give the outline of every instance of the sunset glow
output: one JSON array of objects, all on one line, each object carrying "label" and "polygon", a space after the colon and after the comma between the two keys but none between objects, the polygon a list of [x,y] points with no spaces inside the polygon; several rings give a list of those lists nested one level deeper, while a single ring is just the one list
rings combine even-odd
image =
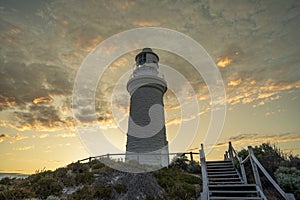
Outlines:
[{"label": "sunset glow", "polygon": [[[203,62],[211,62],[223,79],[227,108],[224,126],[215,144],[206,144],[214,149],[207,155],[208,159],[221,159],[229,141],[239,150],[250,145],[258,145],[264,142],[272,142],[286,153],[300,154],[300,125],[299,121],[300,105],[300,54],[299,35],[300,7],[298,1],[250,1],[158,1],[92,1],[84,2],[80,0],[67,1],[53,0],[49,1],[35,0],[21,1],[5,0],[0,2],[0,150],[0,172],[34,173],[36,170],[57,168],[87,157],[91,156],[78,132],[77,125],[93,125],[101,130],[109,143],[113,144],[121,154],[125,149],[130,97],[126,85],[135,63],[135,55],[142,49],[136,49],[138,42],[134,38],[123,42],[133,50],[120,56],[106,66],[95,90],[95,106],[91,109],[80,109],[72,106],[75,80],[80,67],[92,51],[102,42],[114,35],[135,28],[156,26],[173,30],[186,35],[202,46],[209,55]],[[178,148],[172,143],[181,127],[182,122],[199,119],[198,128],[189,128],[185,134],[197,133],[186,150],[198,151],[205,138],[210,125],[212,106],[211,91],[207,88],[208,81],[202,77],[213,76],[205,71],[198,73],[188,59],[154,46],[149,46],[160,56],[159,64],[170,67],[189,83],[194,93],[190,92],[174,77],[165,77],[173,83],[168,85],[169,90],[164,95],[166,130],[171,152],[177,152]],[[122,52],[120,42],[109,46],[96,58],[102,60],[111,56],[115,52]],[[199,110],[196,114],[184,115],[182,110],[195,111],[195,107],[190,106],[193,99],[197,101]],[[105,144],[99,146],[99,154],[111,153]],[[186,95],[184,99],[179,99],[175,92]],[[195,52],[187,50],[188,55],[193,58]],[[86,82],[92,81],[88,70]],[[85,88],[85,92],[93,91],[93,88]],[[99,141],[92,140],[93,145],[97,146]],[[146,41],[158,39],[150,36]],[[168,40],[160,42],[165,45]]]}]

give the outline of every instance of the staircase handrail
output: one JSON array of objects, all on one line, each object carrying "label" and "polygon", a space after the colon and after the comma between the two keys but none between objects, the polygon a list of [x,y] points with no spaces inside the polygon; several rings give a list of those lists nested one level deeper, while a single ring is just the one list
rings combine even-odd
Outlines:
[{"label": "staircase handrail", "polygon": [[229,153],[229,158],[233,163],[233,161],[235,157],[238,161],[240,168],[242,177],[242,181],[246,184],[247,184],[247,178],[245,170],[244,163],[242,159],[238,154],[237,152],[232,145],[231,141],[230,143],[229,141],[229,148],[227,152]]},{"label": "staircase handrail", "polygon": [[201,195],[201,200],[207,200],[209,195],[208,182],[208,177],[206,165],[206,161],[204,149],[203,144],[201,144],[200,153],[199,151],[200,155],[200,158],[202,174],[202,181],[203,189]]},{"label": "staircase handrail", "polygon": [[244,165],[246,162],[250,160],[254,176],[255,181],[257,186],[262,190],[262,186],[258,170],[258,167],[261,171],[269,181],[275,188],[279,193],[285,200],[295,200],[295,198],[293,194],[291,193],[285,193],[272,177],[270,175],[261,164],[255,156],[253,151],[252,146],[248,146],[248,153],[249,153],[245,159],[243,161],[242,158],[238,156],[238,154],[234,148],[233,147],[231,142],[229,142],[229,148],[225,155],[224,156],[224,157],[228,157],[227,154],[229,154],[229,158],[233,161],[234,157],[233,154],[234,154],[238,161],[240,165],[243,178],[245,180],[246,180],[245,184],[246,182],[247,184],[247,179],[243,177],[246,176]]},{"label": "staircase handrail", "polygon": [[242,164],[246,163],[250,158],[251,157],[249,153],[246,158],[243,160],[242,159]]},{"label": "staircase handrail", "polygon": [[[250,158],[254,163],[261,171],[270,182],[281,195],[283,197],[287,200],[291,200],[295,199],[294,195],[289,193],[285,193],[272,177],[270,175],[261,164],[255,156],[253,152],[253,150],[251,146],[248,146],[248,150],[249,152]],[[258,173],[259,172],[255,172],[258,177],[260,177]]]}]

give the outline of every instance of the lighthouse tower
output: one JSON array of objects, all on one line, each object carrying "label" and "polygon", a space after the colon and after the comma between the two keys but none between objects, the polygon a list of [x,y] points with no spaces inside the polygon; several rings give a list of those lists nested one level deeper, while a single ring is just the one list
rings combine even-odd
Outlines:
[{"label": "lighthouse tower", "polygon": [[167,83],[158,71],[159,67],[158,63],[159,57],[153,52],[151,48],[145,48],[135,57],[136,64],[132,75],[127,84],[127,89],[131,96],[130,103],[130,115],[128,124],[128,128],[126,150],[126,160],[136,160],[141,164],[145,164],[165,167],[169,165],[168,147],[168,143],[166,139],[166,133],[164,111],[163,96],[167,89]]}]

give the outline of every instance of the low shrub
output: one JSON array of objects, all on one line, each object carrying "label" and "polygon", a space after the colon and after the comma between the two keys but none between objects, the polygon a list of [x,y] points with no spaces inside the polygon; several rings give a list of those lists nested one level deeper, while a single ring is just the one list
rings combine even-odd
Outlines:
[{"label": "low shrub", "polygon": [[52,195],[59,196],[61,193],[63,188],[63,184],[59,182],[55,179],[52,177],[45,176],[45,177],[40,178],[37,182],[33,183],[32,188],[36,195],[40,198],[45,199],[49,196]]},{"label": "low shrub", "polygon": [[75,181],[76,185],[85,184],[91,184],[93,183],[95,178],[94,177],[94,173],[92,172],[84,172],[86,173],[82,173],[76,174]]},{"label": "low shrub", "polygon": [[112,194],[112,188],[110,186],[106,186],[98,185],[100,186],[95,186],[94,189],[94,193],[93,197],[96,198],[106,199],[110,199]]},{"label": "low shrub", "polygon": [[282,189],[286,192],[295,194],[296,199],[300,199],[300,171],[293,167],[292,168],[286,167],[280,167],[276,170],[275,175],[276,179]]},{"label": "low shrub", "polygon": [[117,193],[125,193],[127,191],[127,187],[124,185],[120,184],[116,184],[115,186],[114,184],[114,189],[115,189]]}]

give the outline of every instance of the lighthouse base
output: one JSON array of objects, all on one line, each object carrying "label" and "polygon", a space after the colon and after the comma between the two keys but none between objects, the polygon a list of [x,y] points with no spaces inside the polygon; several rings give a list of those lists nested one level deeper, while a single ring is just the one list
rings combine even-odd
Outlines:
[{"label": "lighthouse base", "polygon": [[167,167],[169,164],[169,155],[168,144],[161,149],[152,152],[138,153],[134,152],[130,152],[126,151],[126,155],[125,160],[128,161],[134,160],[138,162],[139,164],[155,166]]}]

